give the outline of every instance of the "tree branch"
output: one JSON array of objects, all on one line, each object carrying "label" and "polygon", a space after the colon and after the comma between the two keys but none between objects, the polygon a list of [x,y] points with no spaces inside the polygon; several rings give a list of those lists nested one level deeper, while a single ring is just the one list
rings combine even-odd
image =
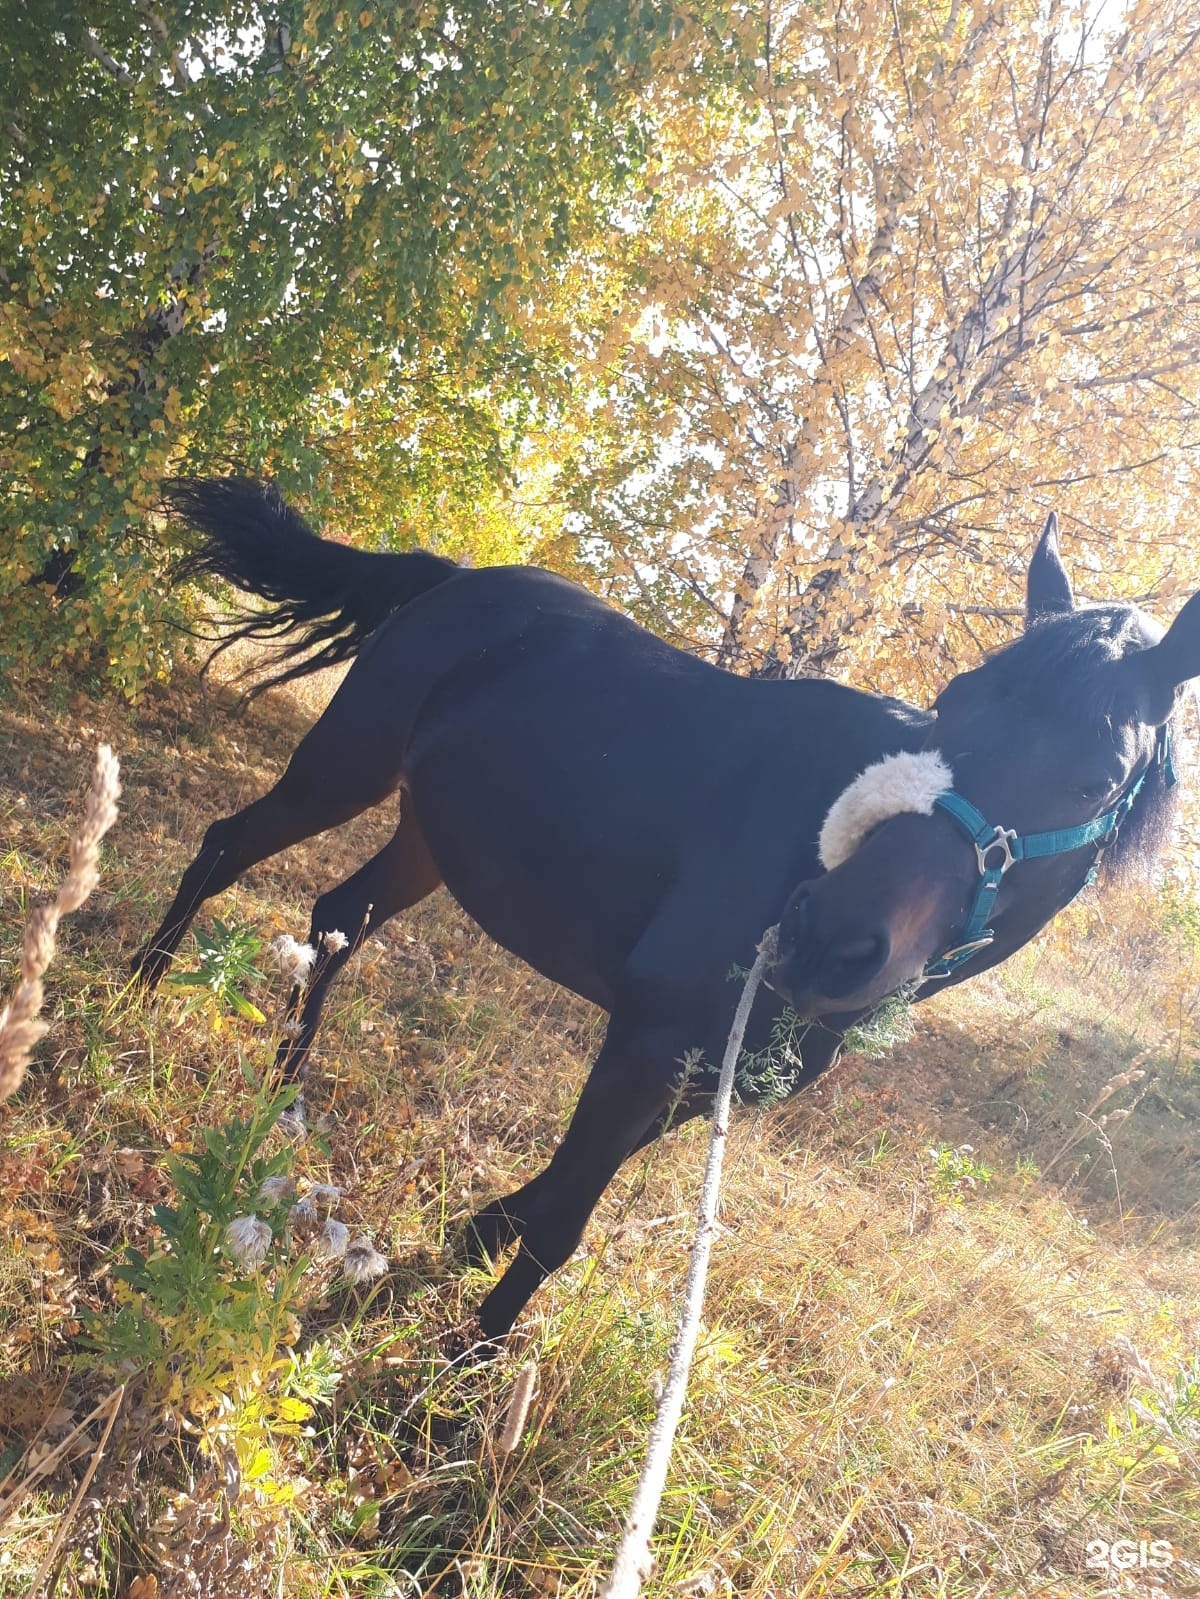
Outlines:
[{"label": "tree branch", "polygon": [[135,81],[131,74],[106,52],[93,29],[85,28],[83,37],[89,52],[100,65],[123,87],[132,87]]}]

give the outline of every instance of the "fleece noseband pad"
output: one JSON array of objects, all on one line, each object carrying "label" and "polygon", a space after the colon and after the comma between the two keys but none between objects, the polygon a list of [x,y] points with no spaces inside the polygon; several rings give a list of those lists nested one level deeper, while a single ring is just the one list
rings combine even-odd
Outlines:
[{"label": "fleece noseband pad", "polygon": [[937,796],[953,787],[953,773],[943,757],[936,751],[893,754],[866,768],[833,803],[821,829],[818,846],[821,863],[827,871],[841,864],[852,854],[877,824],[904,811],[931,816]]}]

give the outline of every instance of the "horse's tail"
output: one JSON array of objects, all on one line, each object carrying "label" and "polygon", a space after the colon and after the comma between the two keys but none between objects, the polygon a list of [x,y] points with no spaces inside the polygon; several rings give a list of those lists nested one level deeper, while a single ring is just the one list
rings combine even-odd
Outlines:
[{"label": "horse's tail", "polygon": [[239,639],[276,639],[275,661],[293,663],[254,685],[251,697],[272,686],[353,657],[376,628],[394,611],[461,570],[452,561],[425,551],[374,554],[317,537],[271,486],[233,476],[218,480],[178,479],[166,486],[167,507],[202,534],[202,541],[175,569],[178,580],[216,577],[271,603],[266,608],[238,610],[226,619],[236,625],[213,652],[214,656]]}]

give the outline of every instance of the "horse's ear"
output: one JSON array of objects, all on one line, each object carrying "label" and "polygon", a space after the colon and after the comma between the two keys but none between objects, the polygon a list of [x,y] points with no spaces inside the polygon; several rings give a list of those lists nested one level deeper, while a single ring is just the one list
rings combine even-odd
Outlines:
[{"label": "horse's ear", "polygon": [[1158,723],[1165,722],[1172,712],[1177,690],[1191,679],[1200,677],[1200,593],[1196,593],[1184,606],[1161,641],[1149,650],[1130,658],[1150,672],[1151,719]]},{"label": "horse's ear", "polygon": [[1026,625],[1048,616],[1074,610],[1074,598],[1070,582],[1060,557],[1058,546],[1058,527],[1056,515],[1051,511],[1030,563],[1027,580]]}]

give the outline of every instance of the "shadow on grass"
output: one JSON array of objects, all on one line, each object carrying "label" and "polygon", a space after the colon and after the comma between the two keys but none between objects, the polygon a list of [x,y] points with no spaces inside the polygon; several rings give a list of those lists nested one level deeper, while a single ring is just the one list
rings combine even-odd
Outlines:
[{"label": "shadow on grass", "polygon": [[810,1134],[830,1137],[839,1148],[867,1149],[883,1138],[965,1147],[999,1176],[1014,1176],[1065,1199],[1100,1228],[1144,1240],[1200,1212],[1200,1073],[1180,1069],[1177,1048],[1145,1014],[1136,994],[1114,1005],[1120,974],[1101,970],[1083,984],[1071,962],[1051,951],[1018,954],[1008,965],[917,1009],[914,1040],[875,1060],[850,1055],[806,1098],[783,1112],[778,1136],[793,1140]]}]

